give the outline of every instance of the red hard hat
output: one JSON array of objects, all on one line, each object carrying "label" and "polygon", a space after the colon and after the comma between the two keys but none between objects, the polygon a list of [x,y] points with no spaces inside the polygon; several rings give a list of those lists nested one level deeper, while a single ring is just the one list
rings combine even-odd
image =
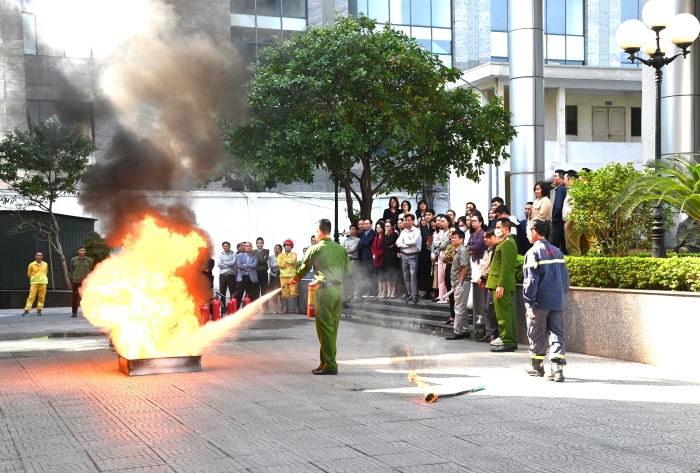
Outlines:
[{"label": "red hard hat", "polygon": [[289,245],[293,247],[294,245],[293,241],[290,239],[286,239],[288,240],[285,240],[283,244],[284,246]]}]

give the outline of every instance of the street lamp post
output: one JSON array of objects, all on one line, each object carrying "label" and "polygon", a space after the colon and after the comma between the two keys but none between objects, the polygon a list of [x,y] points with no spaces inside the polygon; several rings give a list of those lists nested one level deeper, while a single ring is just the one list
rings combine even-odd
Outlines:
[{"label": "street lamp post", "polygon": [[[617,42],[621,49],[630,55],[629,59],[633,64],[636,60],[655,69],[656,80],[655,141],[655,160],[661,160],[661,87],[663,74],[662,69],[681,55],[685,58],[690,52],[688,48],[697,38],[700,33],[700,23],[695,16],[685,13],[674,16],[671,7],[671,3],[667,0],[651,0],[645,6],[642,13],[644,22],[637,20],[629,20],[621,24],[616,35]],[[653,211],[654,220],[652,230],[652,257],[657,258],[662,258],[666,256],[665,245],[665,231],[663,217],[663,208],[660,202]],[[674,44],[683,51],[671,56],[665,56]],[[643,58],[636,55],[641,50],[650,57]]]}]

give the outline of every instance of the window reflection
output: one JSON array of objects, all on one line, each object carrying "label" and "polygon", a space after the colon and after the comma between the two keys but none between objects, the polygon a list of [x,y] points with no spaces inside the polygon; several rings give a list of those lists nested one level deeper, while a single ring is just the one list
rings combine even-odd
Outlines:
[{"label": "window reflection", "polygon": [[28,125],[41,122],[61,124],[66,126],[78,128],[84,134],[94,140],[94,119],[93,104],[89,103],[27,100],[27,115]]}]

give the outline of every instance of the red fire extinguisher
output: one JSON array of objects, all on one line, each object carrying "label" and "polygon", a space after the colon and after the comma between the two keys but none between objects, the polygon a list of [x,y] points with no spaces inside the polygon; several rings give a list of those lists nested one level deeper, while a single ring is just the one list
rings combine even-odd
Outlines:
[{"label": "red fire extinguisher", "polygon": [[216,297],[212,302],[213,307],[212,320],[215,321],[219,320],[221,317],[221,303]]},{"label": "red fire extinguisher", "polygon": [[208,304],[204,304],[201,309],[201,325],[203,325],[207,323],[210,319],[210,311],[209,306]]},{"label": "red fire extinguisher", "polygon": [[238,310],[238,306],[237,302],[235,298],[231,298],[228,303],[227,308],[227,312],[229,315],[233,315]]},{"label": "red fire extinguisher", "polygon": [[243,302],[242,308],[243,307],[247,307],[251,302],[251,300],[248,294],[246,294],[246,296]]},{"label": "red fire extinguisher", "polygon": [[311,318],[315,317],[315,299],[316,293],[319,287],[318,283],[312,282],[308,284],[308,289],[307,312],[307,317]]}]

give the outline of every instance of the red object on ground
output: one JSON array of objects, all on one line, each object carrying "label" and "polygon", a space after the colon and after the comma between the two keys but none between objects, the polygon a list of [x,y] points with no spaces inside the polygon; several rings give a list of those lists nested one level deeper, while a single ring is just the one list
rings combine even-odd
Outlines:
[{"label": "red object on ground", "polygon": [[228,315],[233,315],[238,309],[238,307],[237,302],[235,298],[231,298],[228,303],[227,307],[227,311]]},{"label": "red object on ground", "polygon": [[215,298],[212,302],[213,307],[213,311],[211,319],[214,321],[220,320],[221,316],[221,302],[217,299]]},{"label": "red object on ground", "polygon": [[200,324],[203,325],[209,321],[211,317],[210,310],[208,304],[204,304],[201,309],[201,320]]},{"label": "red object on ground", "polygon": [[246,296],[243,302],[242,308],[247,306],[251,303],[251,299],[250,299],[249,295],[246,294]]},{"label": "red object on ground", "polygon": [[319,287],[318,283],[312,282],[308,283],[308,289],[307,312],[307,318],[311,318],[315,317],[315,299],[316,293]]}]

